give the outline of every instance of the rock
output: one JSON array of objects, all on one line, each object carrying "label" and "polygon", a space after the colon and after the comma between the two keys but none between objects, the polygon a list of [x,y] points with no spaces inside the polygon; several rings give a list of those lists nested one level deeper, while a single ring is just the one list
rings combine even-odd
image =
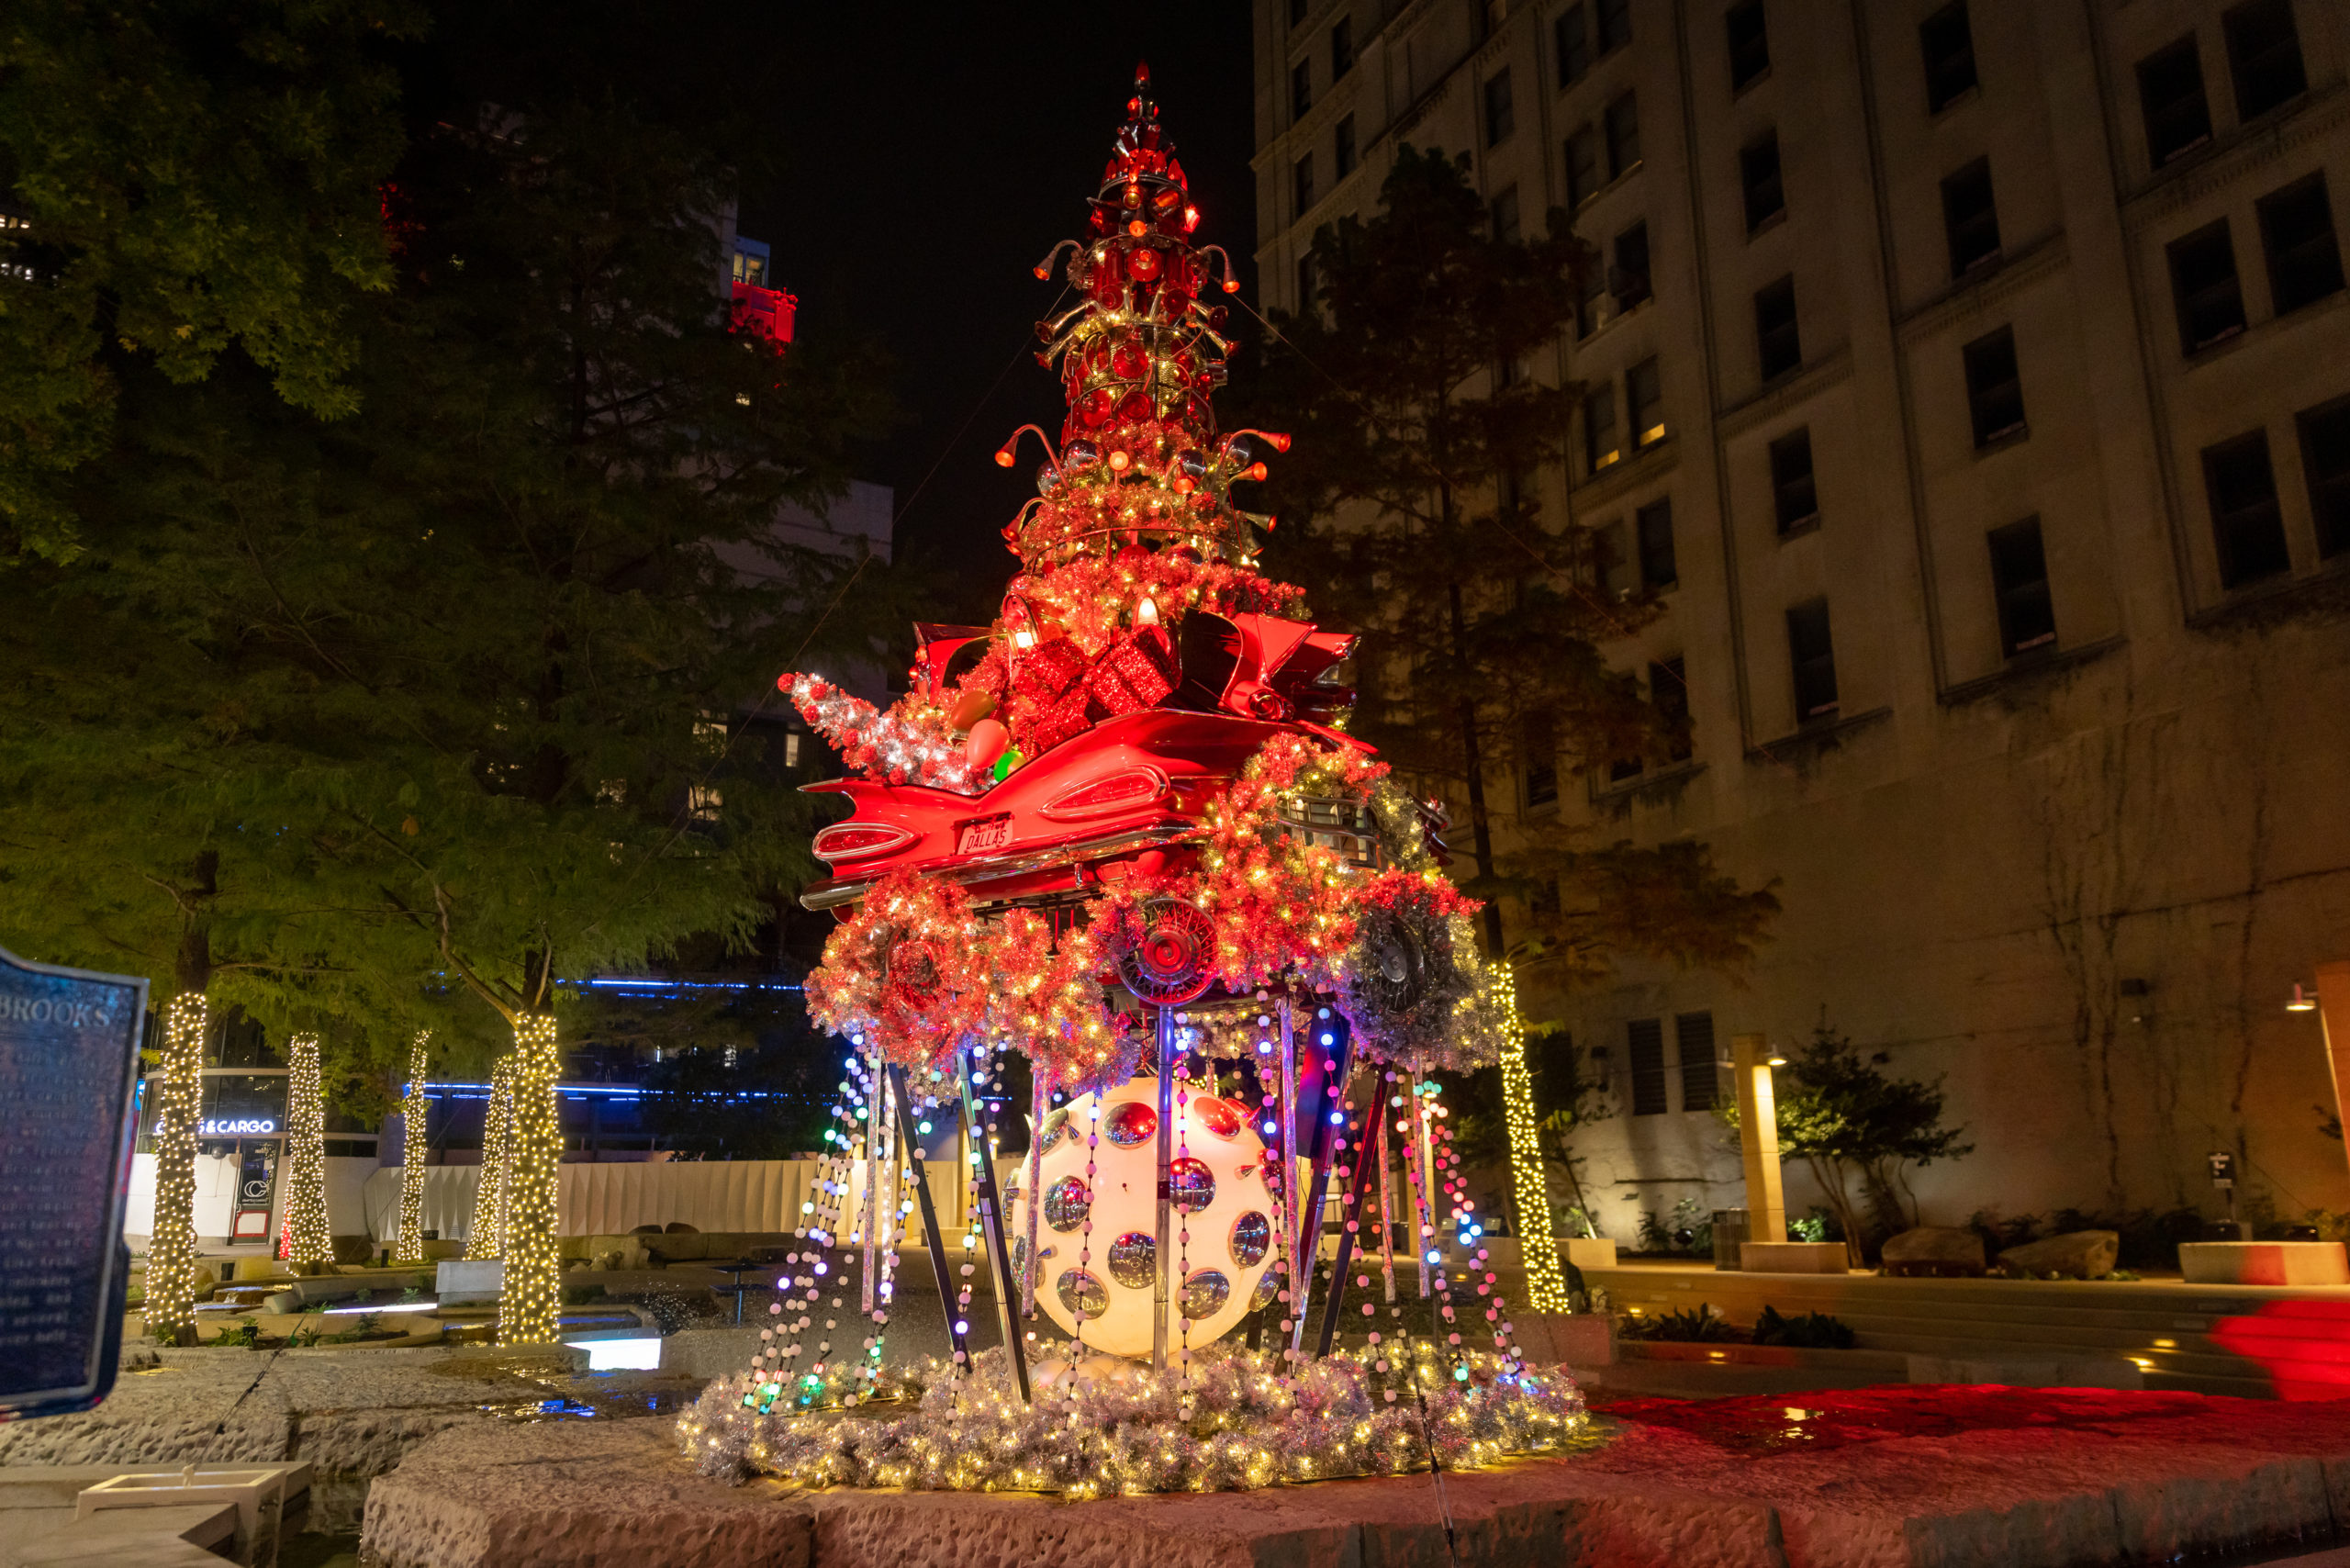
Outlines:
[{"label": "rock", "polygon": [[1880,1253],[1884,1272],[1892,1275],[1920,1275],[1952,1277],[1977,1277],[1986,1271],[1986,1249],[1981,1236],[1971,1229],[1938,1226],[1919,1226],[1887,1238]]},{"label": "rock", "polygon": [[640,1236],[657,1236],[663,1234],[663,1227],[655,1224],[646,1224],[634,1226],[630,1234]]},{"label": "rock", "polygon": [[664,1228],[663,1233],[670,1235],[699,1235],[699,1227],[685,1222],[670,1222]]},{"label": "rock", "polygon": [[2054,1236],[2005,1249],[1998,1255],[1998,1265],[2002,1271],[2014,1276],[2041,1277],[2055,1274],[2076,1279],[2098,1278],[2113,1271],[2118,1257],[2119,1234],[2111,1230],[2087,1230]]}]

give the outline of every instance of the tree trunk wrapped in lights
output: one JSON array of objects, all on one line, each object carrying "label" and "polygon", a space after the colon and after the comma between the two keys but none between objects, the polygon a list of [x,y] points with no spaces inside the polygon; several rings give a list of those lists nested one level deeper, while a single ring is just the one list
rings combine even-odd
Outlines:
[{"label": "tree trunk wrapped in lights", "polygon": [[412,1046],[408,1091],[403,1102],[404,1135],[404,1159],[400,1204],[394,1262],[417,1264],[425,1260],[421,1222],[430,1107],[427,1087],[429,1030],[419,1030]]},{"label": "tree trunk wrapped in lights", "polygon": [[323,1141],[324,1113],[319,1058],[320,1044],[316,1033],[304,1033],[292,1036],[286,1133],[288,1183],[285,1215],[288,1261],[298,1266],[332,1262],[333,1250],[326,1204]]},{"label": "tree trunk wrapped in lights", "polygon": [[555,1088],[558,1063],[556,1023],[552,1014],[525,1013],[516,1017],[516,1049],[509,1081],[505,1269],[498,1325],[500,1345],[552,1343],[557,1336],[560,1276],[558,1192],[561,1139]]},{"label": "tree trunk wrapped in lights", "polygon": [[501,1058],[492,1068],[490,1097],[486,1113],[481,1155],[480,1176],[465,1253],[466,1259],[479,1260],[501,1258],[504,1254],[510,1148],[514,1058]]},{"label": "tree trunk wrapped in lights", "polygon": [[156,1194],[147,1270],[144,1317],[147,1333],[161,1341],[194,1343],[195,1245],[194,1206],[196,1128],[200,1112],[202,1054],[208,1016],[207,999],[201,992],[181,991],[164,1007],[160,1113],[154,1137]]},{"label": "tree trunk wrapped in lights", "polygon": [[1517,1229],[1531,1305],[1537,1312],[1553,1314],[1572,1311],[1552,1232],[1546,1176],[1529,1075],[1525,1058],[1523,1026],[1516,1009],[1515,980],[1508,964],[1497,965],[1495,994],[1503,1014],[1501,1062]]}]

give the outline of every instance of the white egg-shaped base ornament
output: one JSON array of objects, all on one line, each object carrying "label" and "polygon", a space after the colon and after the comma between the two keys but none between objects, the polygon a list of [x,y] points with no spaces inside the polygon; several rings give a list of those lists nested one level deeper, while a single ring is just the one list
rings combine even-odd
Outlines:
[{"label": "white egg-shaped base ornament", "polygon": [[[1143,1357],[1152,1351],[1157,1249],[1157,1081],[1140,1076],[1100,1097],[1098,1137],[1090,1156],[1096,1170],[1088,1181],[1088,1130],[1094,1126],[1095,1096],[1081,1097],[1053,1112],[1044,1124],[1036,1297],[1045,1313],[1067,1332],[1078,1333],[1077,1310],[1085,1307],[1081,1340],[1090,1350]],[[1190,1316],[1189,1343],[1196,1348],[1223,1336],[1275,1293],[1275,1207],[1268,1182],[1268,1152],[1240,1104],[1193,1092],[1179,1119],[1172,1187],[1179,1200],[1176,1254],[1181,1272],[1170,1279],[1169,1350],[1185,1342],[1181,1317]],[[1009,1238],[1015,1275],[1025,1254],[1028,1193],[1011,1196]],[[1024,1185],[1028,1170],[1023,1161],[1015,1181]]]}]

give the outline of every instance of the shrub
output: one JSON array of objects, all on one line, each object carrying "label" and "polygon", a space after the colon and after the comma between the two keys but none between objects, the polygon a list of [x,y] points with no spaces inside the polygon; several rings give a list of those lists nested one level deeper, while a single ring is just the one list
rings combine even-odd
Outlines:
[{"label": "shrub", "polygon": [[1692,1309],[1678,1309],[1651,1316],[1630,1316],[1621,1322],[1618,1332],[1619,1338],[1674,1342],[1732,1342],[1741,1339],[1740,1332],[1726,1321],[1719,1310],[1705,1303]]},{"label": "shrub", "polygon": [[1856,1333],[1834,1316],[1811,1311],[1794,1317],[1783,1316],[1774,1306],[1766,1305],[1752,1330],[1752,1341],[1758,1345],[1775,1344],[1796,1348],[1851,1349],[1856,1344]]},{"label": "shrub", "polygon": [[249,1321],[227,1327],[213,1342],[217,1347],[258,1349],[260,1345],[260,1333],[258,1324]]}]

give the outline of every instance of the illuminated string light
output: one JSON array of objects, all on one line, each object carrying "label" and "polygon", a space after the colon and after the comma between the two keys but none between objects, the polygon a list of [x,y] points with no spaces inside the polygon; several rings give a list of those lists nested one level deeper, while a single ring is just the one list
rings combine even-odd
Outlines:
[{"label": "illuminated string light", "polygon": [[490,1097],[486,1110],[479,1179],[471,1226],[468,1232],[465,1257],[477,1261],[503,1257],[508,1185],[509,1177],[514,1058],[500,1058],[492,1068]]},{"label": "illuminated string light", "polygon": [[524,1014],[516,1018],[509,1142],[503,1286],[499,1305],[498,1341],[501,1345],[552,1343],[558,1334],[560,1277],[559,1232],[559,1170],[561,1140],[555,1084],[559,1070],[556,1021],[550,1014]]},{"label": "illuminated string light", "polygon": [[159,1116],[153,1141],[156,1164],[156,1196],[145,1288],[144,1326],[149,1335],[165,1343],[193,1343],[195,1333],[195,1162],[201,1101],[202,1052],[208,1024],[207,1000],[202,993],[182,991],[164,1009]]},{"label": "illuminated string light", "polygon": [[320,1041],[315,1033],[303,1032],[291,1036],[286,1138],[287,1193],[284,1215],[287,1261],[301,1267],[332,1262],[332,1243],[326,1204],[323,1136],[324,1111],[320,1069]]},{"label": "illuminated string light", "polygon": [[394,1260],[402,1263],[420,1263],[425,1260],[422,1229],[422,1206],[429,1128],[428,1050],[431,1030],[419,1030],[412,1044],[408,1092],[403,1103],[404,1130],[404,1159],[397,1238]]},{"label": "illuminated string light", "polygon": [[1525,1058],[1523,1025],[1517,1010],[1513,970],[1506,962],[1494,964],[1493,994],[1501,1016],[1503,1089],[1522,1257],[1533,1310],[1548,1315],[1572,1311],[1550,1225],[1547,1183],[1529,1074]]}]

